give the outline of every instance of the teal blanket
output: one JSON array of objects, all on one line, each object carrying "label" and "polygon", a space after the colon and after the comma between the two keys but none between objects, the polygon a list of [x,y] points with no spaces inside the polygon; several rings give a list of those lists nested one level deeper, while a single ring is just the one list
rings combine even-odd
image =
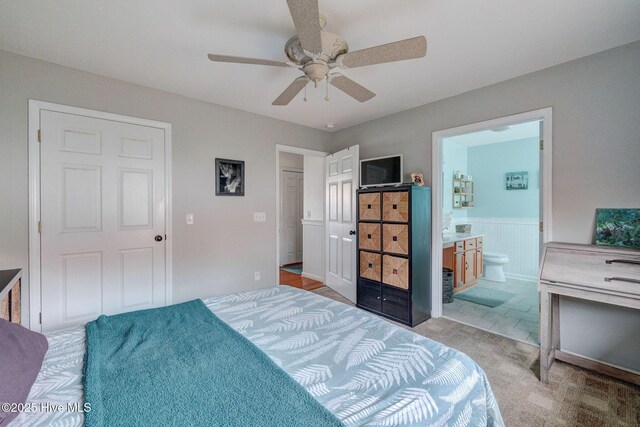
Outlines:
[{"label": "teal blanket", "polygon": [[86,426],[342,426],[341,422],[312,397],[305,389],[282,370],[263,352],[211,312],[200,299],[181,304],[111,316],[102,316],[86,325],[87,343],[84,384],[85,401],[91,404],[91,411],[86,414]]}]

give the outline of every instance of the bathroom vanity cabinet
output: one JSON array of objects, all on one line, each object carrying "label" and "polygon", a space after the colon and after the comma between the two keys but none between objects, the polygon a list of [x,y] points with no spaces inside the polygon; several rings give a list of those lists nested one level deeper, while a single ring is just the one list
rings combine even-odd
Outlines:
[{"label": "bathroom vanity cabinet", "polygon": [[463,290],[476,284],[483,273],[483,236],[479,235],[470,236],[456,235],[457,240],[452,241],[444,240],[443,255],[443,267],[453,270],[454,274],[454,292],[458,292]]}]

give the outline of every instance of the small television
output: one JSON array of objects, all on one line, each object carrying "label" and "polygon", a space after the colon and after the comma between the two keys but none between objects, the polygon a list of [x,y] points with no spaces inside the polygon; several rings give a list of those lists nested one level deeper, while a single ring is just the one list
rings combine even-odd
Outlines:
[{"label": "small television", "polygon": [[389,156],[363,160],[360,161],[360,187],[366,187],[392,185],[401,184],[403,179],[403,168],[402,155]]}]

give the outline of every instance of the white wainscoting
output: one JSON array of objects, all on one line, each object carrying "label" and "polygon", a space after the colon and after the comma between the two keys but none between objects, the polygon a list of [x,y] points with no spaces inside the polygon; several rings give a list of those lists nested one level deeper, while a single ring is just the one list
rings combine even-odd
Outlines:
[{"label": "white wainscoting", "polygon": [[483,218],[477,218],[469,217],[466,222],[472,224],[472,233],[484,234],[483,247],[486,252],[505,253],[509,258],[509,263],[504,266],[505,275],[512,278],[535,281],[538,273],[539,257],[539,219]]},{"label": "white wainscoting", "polygon": [[324,221],[308,220],[302,220],[303,228],[303,269],[302,276],[324,282],[324,237]]}]

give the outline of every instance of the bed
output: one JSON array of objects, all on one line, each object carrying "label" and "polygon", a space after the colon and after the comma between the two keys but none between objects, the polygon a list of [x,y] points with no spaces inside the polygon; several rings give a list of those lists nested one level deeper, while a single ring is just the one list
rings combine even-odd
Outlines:
[{"label": "bed", "polygon": [[[284,286],[212,298],[203,301],[207,307],[226,323],[256,345],[346,426],[371,425],[392,426],[443,425],[462,426],[504,426],[497,403],[485,374],[475,362],[462,353],[355,308],[309,292]],[[82,373],[85,350],[85,328],[80,327],[47,334],[49,348],[39,375],[29,394],[28,403],[71,405],[77,403],[78,410],[84,402]],[[85,422],[82,411],[53,411],[22,413],[13,421],[12,426],[56,425],[81,426]]]}]

